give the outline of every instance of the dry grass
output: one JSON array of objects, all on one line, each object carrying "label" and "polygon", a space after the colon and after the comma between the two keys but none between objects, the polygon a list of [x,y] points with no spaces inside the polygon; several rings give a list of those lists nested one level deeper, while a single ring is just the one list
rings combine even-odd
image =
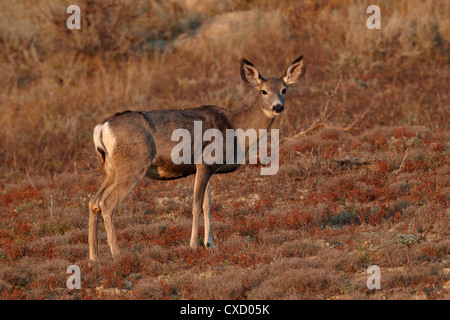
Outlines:
[{"label": "dry grass", "polygon": [[[221,1],[219,5],[214,1],[101,1],[22,1],[0,3],[0,67],[2,74],[0,81],[0,297],[4,299],[341,299],[448,299],[450,170],[449,163],[449,78],[450,4],[446,1],[425,2],[417,0],[381,1],[382,25],[380,30],[367,30],[364,1]],[[101,266],[88,267],[88,201],[100,185],[102,173],[93,151],[92,130],[96,123],[115,112],[127,109],[144,110],[214,104],[236,110],[251,103],[256,95],[239,81],[238,62],[242,55],[255,63],[265,75],[279,74],[299,53],[308,56],[308,72],[302,84],[289,90],[285,115],[277,124],[283,137],[290,137],[315,122],[341,75],[343,80],[328,110],[333,111],[330,128],[320,128],[282,146],[280,171],[273,177],[260,177],[258,167],[250,166],[238,172],[213,178],[213,229],[218,251],[189,250],[193,178],[166,182],[146,180],[137,186],[117,212],[117,227],[122,256],[116,261],[111,260],[103,229],[100,238]],[[65,7],[79,3],[83,17],[81,31],[67,31]],[[82,268],[82,290],[66,290],[66,267],[74,263]],[[379,265],[382,273],[382,290],[367,290],[365,269],[371,264]],[[335,128],[347,127],[366,107],[371,111],[347,132]]]}]

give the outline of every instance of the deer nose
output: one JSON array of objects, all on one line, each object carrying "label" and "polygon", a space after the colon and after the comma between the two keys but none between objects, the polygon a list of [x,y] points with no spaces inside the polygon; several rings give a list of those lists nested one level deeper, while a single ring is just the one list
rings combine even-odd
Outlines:
[{"label": "deer nose", "polygon": [[281,113],[284,109],[284,106],[280,104],[278,104],[272,107],[273,112],[277,113]]}]

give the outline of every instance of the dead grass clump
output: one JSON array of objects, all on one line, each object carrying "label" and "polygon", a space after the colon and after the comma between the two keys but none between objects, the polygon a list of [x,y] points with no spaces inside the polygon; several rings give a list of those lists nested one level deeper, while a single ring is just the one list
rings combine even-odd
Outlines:
[{"label": "dead grass clump", "polygon": [[162,300],[163,296],[160,290],[160,287],[156,281],[152,280],[147,280],[139,282],[134,291],[134,294],[137,299],[144,300]]},{"label": "dead grass clump", "polygon": [[405,199],[403,200],[399,200],[394,202],[388,209],[388,216],[394,216],[397,214],[403,214],[405,210],[409,207],[413,206],[413,203]]},{"label": "dead grass clump", "polygon": [[318,296],[316,294],[326,289],[328,292],[333,291],[329,288],[335,288],[336,292],[340,282],[340,278],[333,273],[329,273],[323,270],[305,267],[305,268],[283,272],[273,270],[267,280],[261,283],[257,288],[253,290],[249,296],[250,299],[276,299],[280,298],[289,299],[313,299]]},{"label": "dead grass clump", "polygon": [[240,299],[246,299],[249,292],[261,282],[264,278],[264,270],[257,269],[250,273],[243,270],[230,270],[219,276],[215,275],[207,276],[196,281],[189,281],[185,286],[184,290],[188,289],[188,296],[185,298],[192,299],[214,299],[212,300],[229,299],[235,300]]},{"label": "dead grass clump", "polygon": [[446,277],[445,273],[440,268],[433,264],[428,266],[418,266],[414,268],[394,268],[384,272],[382,281],[384,286],[390,288],[390,295],[398,294],[399,293],[402,295],[403,288],[408,288],[404,294],[403,292],[404,297],[408,299],[412,298],[421,299],[434,299],[443,298],[445,294],[445,290],[443,287]]},{"label": "dead grass clump", "polygon": [[343,272],[347,274],[352,274],[361,268],[360,259],[357,254],[353,253],[344,255],[342,251],[334,248],[328,248],[327,250],[323,250],[319,252],[318,257],[323,269],[328,270],[334,270],[337,272]]},{"label": "dead grass clump", "polygon": [[308,239],[302,240],[295,240],[284,243],[279,249],[281,256],[286,258],[299,257],[304,257],[313,256],[317,254],[321,248],[320,244],[316,241]]},{"label": "dead grass clump", "polygon": [[[214,55],[219,54],[225,50],[232,54],[237,54],[238,52],[249,51],[247,46],[251,43],[244,39],[252,39],[252,43],[258,43],[262,44],[271,39],[283,34],[283,39],[288,37],[289,32],[280,11],[275,11],[269,12],[256,9],[243,11],[235,11],[219,15],[203,23],[197,31],[192,35],[186,33],[176,39],[173,46],[177,51],[197,55],[201,55],[207,52]],[[264,34],[264,41],[260,41],[262,36]]]},{"label": "dead grass clump", "polygon": [[262,242],[263,243],[269,246],[279,247],[281,245],[296,238],[298,236],[296,231],[290,230],[276,229],[270,228],[260,232],[260,238]]}]

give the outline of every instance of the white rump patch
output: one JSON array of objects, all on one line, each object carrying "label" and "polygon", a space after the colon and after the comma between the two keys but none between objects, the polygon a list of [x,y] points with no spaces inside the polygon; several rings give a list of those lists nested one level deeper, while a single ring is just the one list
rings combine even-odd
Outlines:
[{"label": "white rump patch", "polygon": [[101,133],[103,125],[100,124],[96,126],[94,130],[93,137],[94,143],[96,148],[104,149],[103,145],[101,141]]},{"label": "white rump patch", "polygon": [[106,150],[110,157],[112,155],[116,142],[115,136],[114,135],[108,122],[107,122],[103,125],[102,134],[103,134],[102,139],[103,145],[105,146]]},{"label": "white rump patch", "polygon": [[105,153],[110,157],[114,149],[116,142],[115,136],[114,135],[108,122],[107,121],[104,125],[100,124],[95,127],[93,137],[96,148],[99,148],[105,151]]}]

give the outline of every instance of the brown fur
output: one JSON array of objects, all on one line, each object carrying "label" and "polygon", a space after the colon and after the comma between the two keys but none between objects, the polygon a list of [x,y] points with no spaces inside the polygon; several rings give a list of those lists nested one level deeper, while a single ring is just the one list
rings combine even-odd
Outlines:
[{"label": "brown fur", "polygon": [[[194,164],[194,154],[191,155],[191,164],[174,164],[171,159],[171,151],[180,142],[171,140],[172,131],[181,128],[187,129],[193,139],[194,121],[201,121],[203,131],[214,128],[222,132],[224,139],[223,159],[225,159],[226,129],[255,129],[259,135],[259,129],[269,129],[278,113],[274,111],[274,106],[284,107],[284,90],[288,85],[280,78],[263,78],[253,64],[244,59],[241,62],[241,74],[244,81],[254,86],[260,93],[254,105],[242,111],[234,112],[215,106],[201,106],[196,108],[181,110],[125,111],[114,115],[104,120],[101,124],[107,126],[115,142],[112,149],[108,150],[102,140],[97,150],[102,160],[105,173],[105,178],[98,192],[89,203],[90,216],[89,233],[90,260],[98,260],[97,228],[99,212],[103,217],[111,251],[114,257],[120,254],[114,224],[114,211],[119,204],[142,178],[147,177],[160,180],[176,179],[195,174],[193,213],[193,224],[190,246],[195,249],[198,245],[198,218],[203,206],[205,218],[205,246],[215,247],[210,229],[210,204],[209,179],[215,173],[225,173],[234,171],[240,166],[236,164]],[[298,62],[304,60],[301,56],[287,69],[286,76],[291,75],[291,83],[298,81],[304,75],[298,72]],[[203,142],[202,150],[206,147],[209,142]],[[250,144],[258,141],[246,143],[246,152]],[[102,136],[102,130],[100,134],[101,139],[107,139]],[[244,67],[249,72],[245,73]]]}]

